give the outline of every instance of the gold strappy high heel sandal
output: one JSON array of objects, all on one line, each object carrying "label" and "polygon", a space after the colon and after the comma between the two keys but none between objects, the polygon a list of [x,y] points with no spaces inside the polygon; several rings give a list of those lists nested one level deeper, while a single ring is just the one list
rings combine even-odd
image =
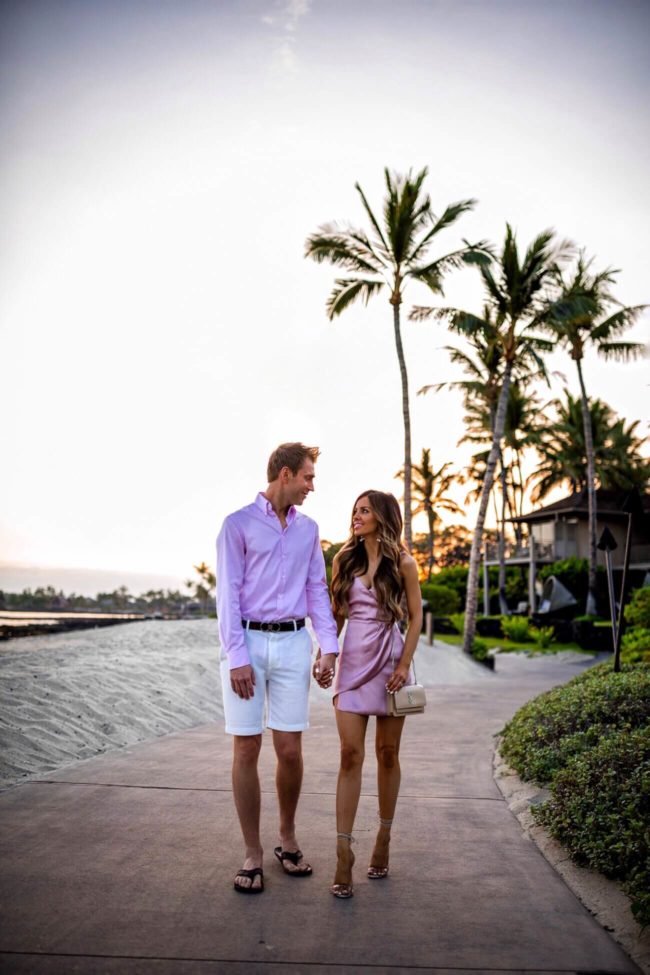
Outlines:
[{"label": "gold strappy high heel sandal", "polygon": [[[383,879],[387,877],[389,872],[389,868],[387,864],[381,867],[373,866],[372,862],[367,871],[367,876],[371,879]],[[379,817],[380,826],[390,830],[393,820],[383,819]]]},{"label": "gold strappy high heel sandal", "polygon": [[[348,850],[350,858],[349,869],[350,867],[350,881],[346,883],[333,883],[330,888],[332,895],[340,899],[350,899],[353,895],[353,885],[351,877],[351,872],[355,859],[354,853],[350,850],[350,845],[355,841],[350,833],[343,833],[339,832],[337,835],[337,841],[342,839],[348,841]],[[337,860],[339,859],[337,848]],[[338,862],[337,864],[337,873],[338,871]]]}]

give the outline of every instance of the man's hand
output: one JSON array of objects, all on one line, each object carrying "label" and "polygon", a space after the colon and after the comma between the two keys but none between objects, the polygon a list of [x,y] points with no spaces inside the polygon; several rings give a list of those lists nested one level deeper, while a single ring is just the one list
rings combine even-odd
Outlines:
[{"label": "man's hand", "polygon": [[336,654],[327,654],[320,656],[320,650],[313,668],[313,675],[320,687],[327,688],[331,686],[334,678],[336,666]]},{"label": "man's hand", "polygon": [[248,699],[254,697],[254,686],[256,682],[254,670],[251,665],[245,665],[240,667],[231,669],[230,672],[231,686],[233,691],[242,699]]}]

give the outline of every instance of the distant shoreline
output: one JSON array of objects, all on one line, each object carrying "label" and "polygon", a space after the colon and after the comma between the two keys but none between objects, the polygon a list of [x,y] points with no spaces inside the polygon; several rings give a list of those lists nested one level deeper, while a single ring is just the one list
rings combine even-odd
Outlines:
[{"label": "distant shoreline", "polygon": [[171,589],[184,588],[183,576],[163,573],[136,572],[116,569],[96,569],[80,567],[66,567],[46,566],[7,562],[0,562],[0,590],[7,592],[19,592],[25,589],[52,586],[56,589],[91,597],[102,591],[111,591],[123,585],[133,592],[145,591],[149,589]]},{"label": "distant shoreline", "polygon": [[35,636],[117,625],[121,623],[143,621],[152,617],[139,613],[106,613],[102,612],[94,613],[89,612],[7,611],[1,610],[0,615],[0,641],[23,637]]}]

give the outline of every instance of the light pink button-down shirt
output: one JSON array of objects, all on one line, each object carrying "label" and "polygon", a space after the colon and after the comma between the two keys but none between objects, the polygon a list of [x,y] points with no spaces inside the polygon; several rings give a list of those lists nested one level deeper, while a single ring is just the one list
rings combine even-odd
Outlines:
[{"label": "light pink button-down shirt", "polygon": [[285,530],[270,503],[261,492],[254,502],[226,517],[217,540],[217,609],[221,643],[228,655],[231,670],[250,663],[241,619],[270,622],[310,617],[323,653],[338,653],[336,626],[331,609],[327,586],[324,559],[319,539],[318,527],[312,519],[290,506]]}]

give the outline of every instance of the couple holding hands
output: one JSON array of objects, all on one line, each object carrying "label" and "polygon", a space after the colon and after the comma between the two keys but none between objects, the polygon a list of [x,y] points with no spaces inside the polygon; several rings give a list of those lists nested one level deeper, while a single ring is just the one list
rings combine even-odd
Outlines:
[{"label": "couple holding hands", "polygon": [[[264,890],[263,853],[260,837],[260,786],[257,768],[264,724],[271,729],[277,760],[276,782],[279,806],[279,845],[273,850],[284,871],[293,878],[310,876],[313,870],[302,855],[296,838],[295,817],[303,776],[301,734],[308,726],[309,671],[322,688],[334,687],[334,706],[341,747],[336,799],[337,861],[331,892],[337,898],[353,897],[351,837],[360,794],[366,729],[369,715],[377,716],[376,747],[378,770],[379,827],[367,875],[378,880],[387,877],[390,834],[400,783],[399,747],[405,717],[388,716],[388,695],[413,682],[410,666],[421,630],[422,608],[416,563],[401,544],[402,520],[398,503],[391,494],[369,490],[358,497],[353,507],[350,536],[334,558],[330,601],[317,523],[297,510],[314,488],[315,464],[320,450],[295,443],[279,445],[268,460],[266,489],[253,503],[226,517],[217,541],[217,600],[221,649],[221,672],[226,731],[233,736],[233,794],[245,845],[245,860],[234,881],[235,890],[250,895]],[[312,642],[304,621],[310,617],[320,648],[312,669]],[[408,625],[404,639],[397,627],[406,600]],[[338,637],[347,618],[348,624],[340,656]]]}]

